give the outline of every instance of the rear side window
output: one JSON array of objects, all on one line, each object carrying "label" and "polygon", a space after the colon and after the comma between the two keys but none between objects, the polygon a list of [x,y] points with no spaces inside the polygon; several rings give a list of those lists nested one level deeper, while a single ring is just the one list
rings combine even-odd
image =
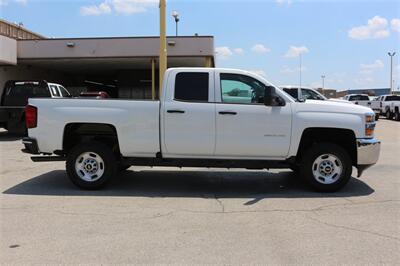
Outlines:
[{"label": "rear side window", "polygon": [[187,101],[202,102],[208,102],[209,95],[209,73],[187,72],[183,72],[176,75],[175,84],[175,93],[174,98],[177,100]]},{"label": "rear side window", "polygon": [[400,96],[396,95],[390,95],[392,96],[387,96],[385,100],[386,101],[400,101]]},{"label": "rear side window", "polygon": [[363,100],[369,101],[369,97],[365,95],[354,95],[349,97],[351,98],[349,99],[350,101]]},{"label": "rear side window", "polygon": [[53,85],[50,86],[53,96],[60,97],[60,94],[57,86]]},{"label": "rear side window", "polygon": [[299,98],[298,97],[298,93],[297,89],[292,89],[284,88],[283,90],[288,94],[295,99]]},{"label": "rear side window", "polygon": [[28,98],[46,97],[50,97],[50,93],[48,89],[46,87],[37,85],[35,84],[22,84],[14,85],[14,84],[7,88],[5,96],[3,100],[3,104],[7,106],[23,106],[27,104]]}]

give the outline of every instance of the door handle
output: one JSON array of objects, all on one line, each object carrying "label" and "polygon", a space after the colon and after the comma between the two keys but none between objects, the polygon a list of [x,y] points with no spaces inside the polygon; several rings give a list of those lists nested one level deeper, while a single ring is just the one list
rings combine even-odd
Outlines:
[{"label": "door handle", "polygon": [[219,114],[222,115],[237,115],[237,112],[231,111],[220,111]]},{"label": "door handle", "polygon": [[167,110],[167,113],[181,113],[182,114],[186,112],[183,110]]}]

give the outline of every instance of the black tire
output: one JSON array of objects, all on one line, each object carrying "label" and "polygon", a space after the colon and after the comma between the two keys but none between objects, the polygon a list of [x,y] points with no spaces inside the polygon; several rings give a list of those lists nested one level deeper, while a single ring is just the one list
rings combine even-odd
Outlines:
[{"label": "black tire", "polygon": [[375,121],[378,121],[380,117],[380,115],[379,114],[375,114]]},{"label": "black tire", "polygon": [[395,113],[395,116],[394,117],[396,121],[400,121],[400,112],[398,109]]},{"label": "black tire", "polygon": [[[113,153],[111,148],[102,143],[93,141],[94,142],[81,143],[74,147],[67,155],[66,170],[69,178],[72,182],[74,184],[82,189],[93,190],[99,189],[105,186],[109,181],[115,177],[118,171],[118,164],[114,154]],[[77,171],[75,164],[80,163],[82,164],[89,159],[94,159],[98,170],[93,173],[89,173],[85,170]],[[89,154],[89,158],[79,163],[78,159],[83,159],[83,154]],[[93,178],[94,181],[87,181],[88,177]],[[100,177],[95,174],[101,173]],[[80,176],[85,175],[85,178]]]},{"label": "black tire", "polygon": [[119,162],[118,168],[119,172],[120,170],[121,172],[126,170],[130,168],[131,166],[132,165],[128,165],[120,163]]},{"label": "black tire", "polygon": [[[339,190],[345,186],[351,178],[352,170],[352,161],[346,150],[336,144],[326,143],[319,143],[314,145],[305,151],[301,159],[300,172],[302,176],[313,189],[320,192],[334,192]],[[327,158],[335,158],[339,160],[333,160],[334,165],[332,166],[336,169],[341,169],[340,174],[333,171],[332,178],[329,176],[325,178],[321,175],[315,178],[313,171],[320,171],[318,166],[323,167],[325,163],[324,158],[321,164],[317,164],[317,159],[322,158],[327,154],[332,155]],[[330,180],[333,182],[331,183],[324,183]]]},{"label": "black tire", "polygon": [[391,110],[387,110],[385,114],[386,119],[391,120],[392,119],[392,115],[390,111]]}]

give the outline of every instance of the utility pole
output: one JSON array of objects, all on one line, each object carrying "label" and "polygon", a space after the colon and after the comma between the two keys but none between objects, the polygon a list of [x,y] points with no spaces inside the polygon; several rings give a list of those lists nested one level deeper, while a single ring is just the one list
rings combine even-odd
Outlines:
[{"label": "utility pole", "polygon": [[166,34],[166,0],[160,0],[159,2],[160,16],[160,41],[159,62],[159,96],[161,99],[162,91],[162,87],[164,75],[167,68],[167,55]]},{"label": "utility pole", "polygon": [[299,100],[303,98],[302,95],[302,88],[301,90],[302,86],[302,55],[300,51],[299,56],[299,83],[298,96]]},{"label": "utility pole", "polygon": [[324,90],[324,83],[325,75],[321,75],[322,81],[322,90]]},{"label": "utility pole", "polygon": [[393,92],[393,57],[395,56],[396,52],[391,52],[393,53],[388,52],[388,54],[390,57],[391,62],[390,77],[390,94],[394,93]]}]

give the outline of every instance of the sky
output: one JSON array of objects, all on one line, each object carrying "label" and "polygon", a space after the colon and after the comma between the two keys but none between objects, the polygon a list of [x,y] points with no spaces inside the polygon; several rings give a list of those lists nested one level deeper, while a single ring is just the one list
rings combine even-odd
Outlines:
[{"label": "sky", "polygon": [[[215,37],[216,66],[249,70],[264,76],[275,85],[298,85],[300,81],[300,56],[302,61],[301,76],[303,86],[322,87],[322,76],[325,76],[325,87],[339,90],[367,88],[388,88],[390,84],[390,58],[387,52],[398,52],[393,58],[394,86],[397,90],[400,85],[400,1],[371,0],[367,1],[355,0],[346,1],[342,0],[331,1],[283,0],[167,0],[167,35],[175,35],[175,23],[171,14],[173,10],[178,11],[180,17],[179,28],[179,35],[211,35]],[[26,28],[49,37],[153,36],[159,34],[159,19],[158,0],[0,0],[0,18],[13,22],[22,22]]]}]

